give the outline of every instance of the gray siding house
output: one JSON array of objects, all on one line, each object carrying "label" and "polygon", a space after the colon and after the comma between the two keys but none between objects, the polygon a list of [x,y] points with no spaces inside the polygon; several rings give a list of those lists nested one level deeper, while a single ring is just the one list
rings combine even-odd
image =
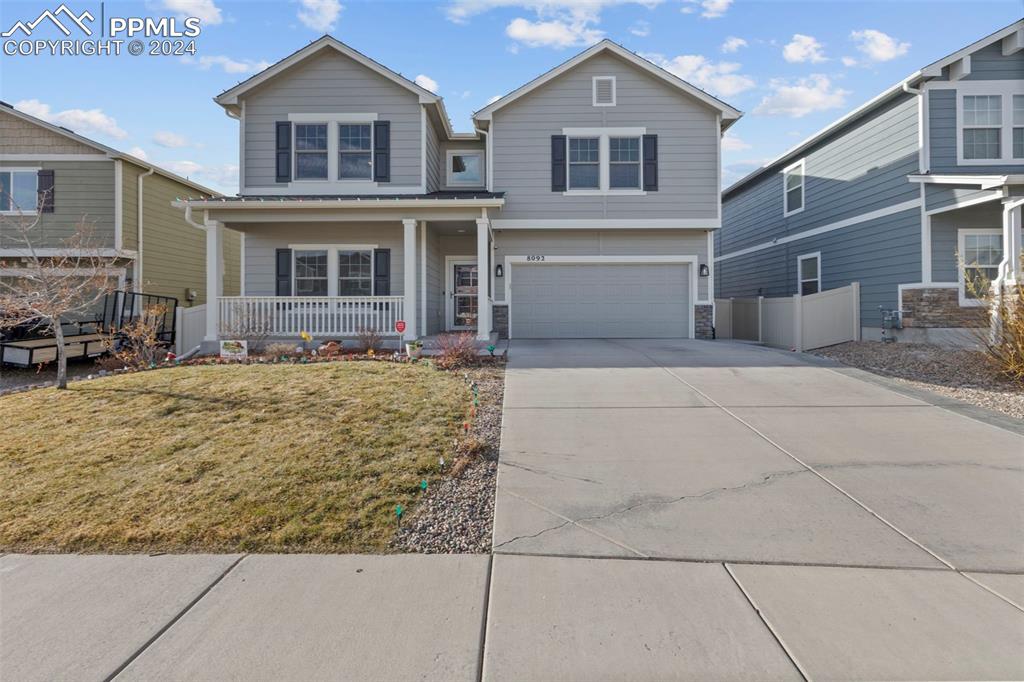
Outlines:
[{"label": "gray siding house", "polygon": [[724,191],[723,224],[715,239],[716,296],[720,298],[806,294],[860,282],[863,337],[878,337],[882,310],[901,310],[904,328],[896,335],[913,340],[952,340],[961,335],[957,330],[983,323],[976,292],[967,284],[973,276],[1008,283],[1020,278],[1021,210],[1024,188],[1024,21],[1019,21],[920,70]]},{"label": "gray siding house", "polygon": [[709,337],[712,332],[712,236],[720,224],[720,135],[741,116],[738,111],[608,40],[596,45],[475,113],[473,133],[454,133],[441,98],[327,35],[214,99],[240,124],[241,191],[232,198],[190,198],[177,203],[190,223],[207,230],[208,253],[217,253],[220,226],[243,232],[243,292],[226,297],[212,272],[208,297],[221,303],[208,309],[207,338],[210,342],[232,329],[255,327],[285,339],[306,331],[321,339],[358,335],[365,328],[408,339],[470,329],[482,341],[502,337]]}]

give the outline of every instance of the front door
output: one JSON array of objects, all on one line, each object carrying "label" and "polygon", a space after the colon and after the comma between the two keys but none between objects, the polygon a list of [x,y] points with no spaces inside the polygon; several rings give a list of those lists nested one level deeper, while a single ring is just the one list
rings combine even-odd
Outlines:
[{"label": "front door", "polygon": [[449,258],[447,264],[447,289],[448,293],[446,321],[446,329],[451,330],[460,330],[477,329],[478,291],[478,267],[475,259],[471,258],[457,259]]}]

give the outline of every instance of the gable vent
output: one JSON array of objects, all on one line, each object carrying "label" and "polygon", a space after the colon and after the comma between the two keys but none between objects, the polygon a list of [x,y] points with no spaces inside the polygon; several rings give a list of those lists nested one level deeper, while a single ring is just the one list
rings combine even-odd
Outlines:
[{"label": "gable vent", "polygon": [[593,106],[614,106],[616,103],[616,82],[615,77],[594,77],[593,82]]}]

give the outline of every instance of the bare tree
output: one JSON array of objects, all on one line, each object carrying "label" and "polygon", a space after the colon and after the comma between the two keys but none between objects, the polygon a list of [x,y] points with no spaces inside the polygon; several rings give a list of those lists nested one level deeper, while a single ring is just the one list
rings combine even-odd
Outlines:
[{"label": "bare tree", "polygon": [[[108,293],[116,289],[118,253],[102,248],[95,236],[94,225],[82,217],[71,236],[61,242],[59,247],[44,247],[41,223],[47,196],[41,191],[35,213],[27,213],[19,209],[10,215],[0,216],[0,235],[5,249],[13,249],[18,255],[2,263],[5,271],[0,279],[0,331],[29,324],[54,336],[56,344],[58,389],[67,388],[67,350],[61,322],[93,312]],[[13,197],[8,196],[9,206],[16,207]]]}]

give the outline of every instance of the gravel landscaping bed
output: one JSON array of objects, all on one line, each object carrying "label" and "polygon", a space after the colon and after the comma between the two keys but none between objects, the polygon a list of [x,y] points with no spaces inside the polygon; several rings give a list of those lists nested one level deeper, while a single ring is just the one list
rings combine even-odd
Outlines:
[{"label": "gravel landscaping bed", "polygon": [[981,352],[975,350],[951,348],[927,344],[889,343],[863,341],[846,343],[815,350],[810,353],[906,383],[948,397],[1006,414],[1024,420],[1024,385],[1014,382],[999,375]]},{"label": "gravel landscaping bed", "polygon": [[390,546],[396,551],[422,553],[488,553],[491,548],[497,466],[500,438],[504,384],[504,366],[490,366],[466,371],[466,377],[478,385],[480,406],[470,428],[470,438],[477,437],[481,443],[481,450],[461,472],[430,486],[409,517],[405,517]]}]

